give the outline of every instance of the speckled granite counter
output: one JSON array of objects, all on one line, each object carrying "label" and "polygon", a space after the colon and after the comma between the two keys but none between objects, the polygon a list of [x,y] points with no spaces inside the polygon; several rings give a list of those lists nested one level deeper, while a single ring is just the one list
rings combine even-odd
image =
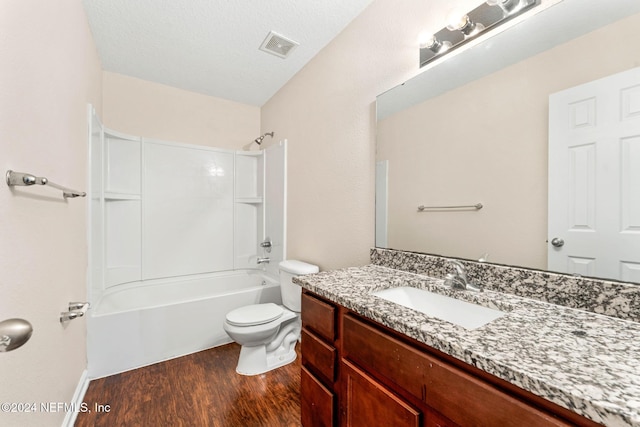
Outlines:
[{"label": "speckled granite counter", "polygon": [[[296,277],[294,281],[305,288],[373,320],[586,417],[608,426],[640,426],[640,323],[620,319],[493,291],[480,292],[456,291],[444,286],[443,280],[375,265],[370,265]],[[412,286],[451,296],[507,312],[505,316],[475,330],[469,330],[373,296],[369,293],[382,289],[399,286]]]}]

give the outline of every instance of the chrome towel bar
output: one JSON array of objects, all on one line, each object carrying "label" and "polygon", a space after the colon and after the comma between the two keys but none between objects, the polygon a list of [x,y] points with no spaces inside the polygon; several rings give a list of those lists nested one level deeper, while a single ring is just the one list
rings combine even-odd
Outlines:
[{"label": "chrome towel bar", "polygon": [[15,172],[9,169],[6,173],[6,181],[8,186],[30,186],[36,184],[49,186],[62,191],[65,198],[85,197],[86,193],[70,189],[50,181],[44,177],[38,177],[27,173]]},{"label": "chrome towel bar", "polygon": [[483,208],[483,205],[480,203],[473,205],[464,205],[442,206],[429,206],[421,205],[417,207],[418,212],[423,212],[435,210],[439,210],[460,209],[472,209],[479,210]]}]

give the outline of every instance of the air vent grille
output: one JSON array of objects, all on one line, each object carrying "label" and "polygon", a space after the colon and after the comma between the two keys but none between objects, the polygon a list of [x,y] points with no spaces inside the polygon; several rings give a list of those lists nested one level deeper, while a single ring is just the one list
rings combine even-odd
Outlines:
[{"label": "air vent grille", "polygon": [[277,56],[281,58],[285,58],[300,44],[272,31],[267,36],[263,42],[259,49],[263,51]]}]

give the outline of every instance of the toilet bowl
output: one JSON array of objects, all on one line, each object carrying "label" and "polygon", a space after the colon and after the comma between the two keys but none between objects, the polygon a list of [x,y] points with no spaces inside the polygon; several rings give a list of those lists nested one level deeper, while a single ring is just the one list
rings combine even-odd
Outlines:
[{"label": "toilet bowl", "polygon": [[242,346],[236,372],[243,375],[257,375],[277,368],[292,362],[296,359],[295,344],[300,337],[301,325],[300,317],[301,301],[301,287],[292,282],[292,278],[296,276],[315,273],[319,270],[317,266],[294,260],[287,260],[279,263],[280,285],[283,305],[268,303],[250,305],[238,308],[227,313],[223,326],[225,331],[234,341]]}]

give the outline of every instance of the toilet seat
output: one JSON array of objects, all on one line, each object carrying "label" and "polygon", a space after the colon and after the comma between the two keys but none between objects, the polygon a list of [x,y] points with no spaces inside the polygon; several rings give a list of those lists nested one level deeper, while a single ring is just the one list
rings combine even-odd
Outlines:
[{"label": "toilet seat", "polygon": [[238,308],[231,311],[226,315],[226,320],[230,325],[239,326],[252,326],[259,325],[271,322],[281,317],[284,311],[282,307],[273,303],[266,303],[262,304],[258,304],[250,305]]}]

